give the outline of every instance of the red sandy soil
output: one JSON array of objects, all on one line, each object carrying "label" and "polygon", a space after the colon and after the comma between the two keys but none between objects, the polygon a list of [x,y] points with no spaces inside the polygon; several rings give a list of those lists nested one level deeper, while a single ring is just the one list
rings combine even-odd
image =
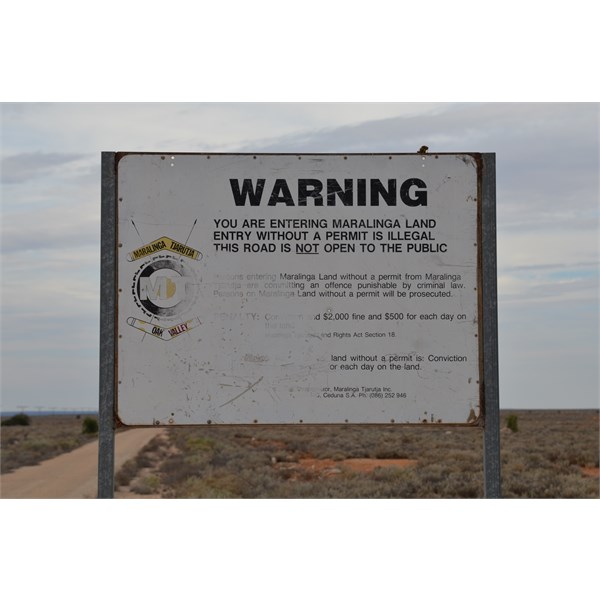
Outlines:
[{"label": "red sandy soil", "polygon": [[[360,458],[339,460],[337,461],[330,459],[317,459],[310,456],[306,456],[295,462],[291,462],[283,461],[274,463],[276,468],[284,470],[301,470],[307,472],[312,472],[325,477],[340,474],[343,468],[356,472],[369,473],[378,468],[394,467],[399,468],[403,468],[415,465],[418,461],[410,459],[382,459]],[[281,440],[266,440],[252,437],[249,444],[255,447],[267,446],[284,450],[287,446],[286,442]]]},{"label": "red sandy soil", "polygon": [[588,477],[599,478],[599,467],[581,467],[581,471],[583,475]]},{"label": "red sandy soil", "polygon": [[368,473],[373,471],[378,468],[385,468],[389,467],[402,468],[415,465],[418,461],[409,459],[381,459],[359,458],[336,461],[329,459],[319,459],[309,457],[298,460],[298,463],[290,463],[286,462],[278,463],[275,467],[283,470],[302,471],[316,474],[321,477],[332,477],[340,474],[344,468],[355,472]]}]

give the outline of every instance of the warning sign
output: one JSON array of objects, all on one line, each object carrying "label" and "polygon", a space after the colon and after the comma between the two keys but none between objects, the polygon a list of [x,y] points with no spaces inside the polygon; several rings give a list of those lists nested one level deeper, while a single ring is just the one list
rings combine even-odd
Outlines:
[{"label": "warning sign", "polygon": [[315,155],[173,154],[118,154],[118,369],[117,414],[126,425],[178,424],[297,423],[470,423],[479,419],[482,392],[481,325],[480,154]]}]

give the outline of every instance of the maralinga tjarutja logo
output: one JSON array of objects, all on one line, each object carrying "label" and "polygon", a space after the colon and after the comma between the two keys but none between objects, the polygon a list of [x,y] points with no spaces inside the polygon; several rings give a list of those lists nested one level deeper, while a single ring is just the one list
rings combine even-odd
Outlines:
[{"label": "maralinga tjarutja logo", "polygon": [[199,261],[202,256],[200,252],[184,244],[182,244],[168,237],[164,236],[129,253],[127,259],[131,262],[160,251],[169,251]]},{"label": "maralinga tjarutja logo", "polygon": [[131,291],[136,303],[147,319],[129,317],[126,322],[132,327],[163,340],[171,340],[201,324],[197,317],[177,323],[193,305],[199,290],[199,280],[195,271],[189,263],[189,259],[199,261],[202,255],[199,251],[166,237],[162,237],[129,253],[127,258],[131,262],[148,257],[136,272],[132,282]]}]

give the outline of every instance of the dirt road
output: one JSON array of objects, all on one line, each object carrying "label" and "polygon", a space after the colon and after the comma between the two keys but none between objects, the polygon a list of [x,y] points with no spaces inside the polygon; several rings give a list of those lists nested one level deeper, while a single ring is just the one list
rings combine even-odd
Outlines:
[{"label": "dirt road", "polygon": [[[68,499],[97,498],[98,441],[94,441],[71,452],[59,456],[34,466],[23,467],[12,473],[2,475],[0,481],[0,497],[19,499]],[[164,430],[149,428],[150,429],[131,429],[118,434],[115,439],[115,474],[125,461],[136,456],[140,449]]]}]

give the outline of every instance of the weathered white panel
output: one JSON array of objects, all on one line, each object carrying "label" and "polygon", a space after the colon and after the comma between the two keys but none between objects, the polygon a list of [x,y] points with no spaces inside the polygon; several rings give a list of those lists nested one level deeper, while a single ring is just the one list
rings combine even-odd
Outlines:
[{"label": "weathered white panel", "polygon": [[[409,423],[427,422],[464,423],[478,415],[480,403],[478,289],[478,170],[475,157],[468,155],[273,155],[125,154],[118,163],[118,416],[125,425],[233,423]],[[255,202],[244,196],[244,181]]]}]

